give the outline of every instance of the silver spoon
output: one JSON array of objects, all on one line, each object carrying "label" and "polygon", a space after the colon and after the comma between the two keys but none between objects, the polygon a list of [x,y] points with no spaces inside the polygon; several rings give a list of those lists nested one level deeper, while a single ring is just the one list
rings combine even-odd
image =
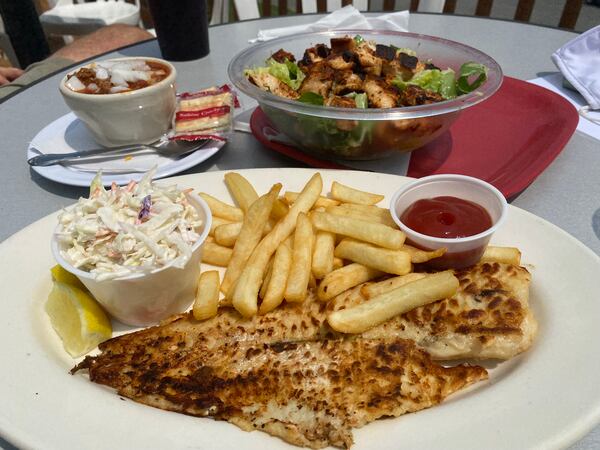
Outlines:
[{"label": "silver spoon", "polygon": [[161,155],[171,157],[180,157],[198,150],[206,145],[211,139],[205,139],[197,141],[167,141],[150,144],[137,144],[106,148],[102,148],[80,151],[64,154],[44,154],[33,157],[27,161],[30,166],[47,166],[72,161],[77,163],[103,156],[116,155],[134,153],[141,150],[151,150]]}]

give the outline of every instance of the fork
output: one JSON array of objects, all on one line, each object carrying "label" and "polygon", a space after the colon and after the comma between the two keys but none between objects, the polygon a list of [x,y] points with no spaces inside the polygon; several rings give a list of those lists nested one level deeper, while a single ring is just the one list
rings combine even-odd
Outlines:
[{"label": "fork", "polygon": [[[101,156],[118,155],[123,153],[127,154],[149,149],[160,155],[172,157],[181,157],[200,149],[210,142],[210,139],[204,139],[192,142],[186,141],[170,141],[147,144],[140,144],[126,145],[108,148],[100,148],[80,151],[64,154],[42,154],[31,158],[27,161],[30,166],[47,166],[72,161],[77,162],[81,162]],[[34,148],[32,150],[40,151]]]}]

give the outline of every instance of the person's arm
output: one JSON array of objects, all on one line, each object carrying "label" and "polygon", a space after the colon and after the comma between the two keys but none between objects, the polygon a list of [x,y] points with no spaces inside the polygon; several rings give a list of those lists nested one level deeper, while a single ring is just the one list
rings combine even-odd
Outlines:
[{"label": "person's arm", "polygon": [[23,74],[24,71],[20,69],[12,67],[0,67],[0,86],[7,84],[13,81]]}]

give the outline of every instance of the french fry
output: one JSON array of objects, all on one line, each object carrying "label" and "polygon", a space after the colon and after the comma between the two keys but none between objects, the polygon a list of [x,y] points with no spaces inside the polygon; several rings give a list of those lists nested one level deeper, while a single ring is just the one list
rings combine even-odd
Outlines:
[{"label": "french fry", "polygon": [[274,256],[271,274],[262,302],[259,309],[259,314],[265,314],[273,310],[282,303],[292,261],[292,253],[291,248],[286,239],[277,249]]},{"label": "french fry", "polygon": [[232,249],[230,248],[219,245],[213,242],[206,241],[203,245],[202,262],[208,264],[214,265],[216,266],[227,267],[231,258],[232,253]]},{"label": "french fry", "polygon": [[305,213],[299,213],[297,220],[292,255],[292,263],[286,286],[284,297],[288,302],[300,302],[304,301],[307,295],[308,286],[310,278],[312,265],[312,255],[314,236],[313,228],[310,220]]},{"label": "french fry", "polygon": [[333,198],[342,202],[365,205],[374,205],[384,199],[384,195],[375,194],[355,189],[335,181],[331,185],[331,195]]},{"label": "french fry", "polygon": [[405,245],[400,249],[410,254],[411,258],[411,262],[417,264],[426,262],[436,258],[440,257],[446,253],[447,249],[443,247],[439,249],[428,251],[422,250],[409,245]]},{"label": "french fry", "polygon": [[375,221],[392,227],[397,229],[397,225],[394,221],[389,210],[390,209],[369,205],[363,205],[347,203],[343,203],[335,208],[328,208],[328,212],[338,215],[345,215],[358,218],[365,220]]},{"label": "french fry", "polygon": [[242,228],[243,222],[231,222],[219,226],[215,229],[214,234],[215,241],[220,245],[228,247],[233,247]]},{"label": "french fry", "polygon": [[506,247],[488,246],[485,250],[480,262],[496,262],[515,265],[520,265],[521,261],[521,253],[518,248]]},{"label": "french fry", "polygon": [[312,259],[312,272],[316,279],[320,279],[333,270],[335,242],[335,234],[325,231],[318,231],[315,236],[315,241]]},{"label": "french fry", "polygon": [[230,262],[225,273],[221,287],[222,292],[229,297],[229,289],[234,282],[238,279],[248,259],[260,241],[262,236],[264,227],[269,217],[273,204],[281,188],[280,183],[274,185],[269,192],[261,197],[251,205],[245,218],[241,229],[234,246]]},{"label": "french fry", "polygon": [[251,204],[255,202],[259,197],[256,191],[250,182],[240,174],[235,172],[229,172],[224,175],[225,182],[232,196],[244,213],[247,212]]},{"label": "french fry", "polygon": [[195,300],[193,306],[193,315],[196,320],[204,320],[216,316],[218,310],[219,300],[219,272],[214,270],[201,273],[198,283]]},{"label": "french fry", "polygon": [[[250,182],[240,174],[235,172],[232,172],[225,174],[225,181],[233,198],[243,211],[245,213],[253,202],[257,200],[259,196]],[[271,217],[277,221],[286,215],[289,208],[284,202],[279,199],[277,199],[274,204],[271,213]]]},{"label": "french fry", "polygon": [[374,246],[371,244],[348,239],[343,239],[338,245],[335,250],[334,255],[341,258],[355,262],[388,273],[398,275],[403,275],[410,272],[412,267],[410,255],[400,250],[392,250]]},{"label": "french fry", "polygon": [[232,298],[232,303],[236,310],[245,317],[250,317],[256,314],[258,309],[257,298],[267,263],[279,245],[294,231],[298,215],[303,212],[307,213],[312,207],[322,191],[322,179],[319,173],[315,173],[303,189],[297,200],[290,209],[285,217],[280,220],[269,234],[263,238],[253,251],[238,279]]},{"label": "french fry", "polygon": [[395,289],[408,283],[414,281],[424,278],[427,275],[424,273],[407,273],[409,274],[394,277],[378,282],[362,286],[360,290],[361,294],[364,298],[369,299]]},{"label": "french fry", "polygon": [[[314,207],[326,207],[324,208],[335,206],[340,204],[340,202],[336,200],[322,196],[320,196],[315,203]],[[290,191],[286,191],[284,195],[283,199],[288,205],[292,205],[296,200],[299,194],[300,193]]]},{"label": "french fry", "polygon": [[451,297],[459,287],[459,280],[449,271],[428,275],[422,279],[414,281],[386,293],[382,294],[356,306],[334,312],[328,315],[328,323],[334,330],[344,333],[362,333],[386,321],[395,316],[409,311],[413,309],[444,298]]},{"label": "french fry", "polygon": [[214,232],[216,228],[222,225],[226,224],[235,223],[218,217],[213,216],[209,233],[209,236],[214,236]]},{"label": "french fry", "polygon": [[289,206],[285,204],[282,200],[278,198],[274,203],[273,208],[271,213],[271,217],[276,221],[280,220],[282,218],[287,214],[289,210]]},{"label": "french fry", "polygon": [[[242,222],[227,222],[223,228],[217,233],[216,228],[214,233],[215,241],[220,244],[225,246],[233,247],[238,237],[242,227]],[[267,234],[271,231],[274,225],[273,219],[269,219],[265,224],[262,234],[263,236]]]},{"label": "french fry", "polygon": [[324,212],[314,212],[312,215],[312,223],[318,230],[327,231],[346,236],[383,247],[396,250],[401,248],[405,240],[405,234],[401,231],[382,224],[370,222],[349,217],[338,216]]},{"label": "french fry", "polygon": [[266,273],[262,284],[259,292],[259,296],[261,299],[265,297],[270,279],[272,275],[273,263],[274,258],[275,257],[271,258],[267,266]]},{"label": "french fry", "polygon": [[334,256],[333,261],[333,268],[331,269],[335,270],[340,268],[344,266],[344,260],[341,258]]},{"label": "french fry", "polygon": [[309,278],[308,287],[308,288],[314,290],[317,288],[317,281],[311,271]]},{"label": "french fry", "polygon": [[379,271],[357,263],[353,263],[333,271],[325,276],[318,287],[317,294],[318,299],[322,301],[327,301],[341,293],[353,287],[365,282],[383,275],[383,273]]},{"label": "french fry", "polygon": [[205,200],[214,216],[234,222],[239,222],[243,221],[244,215],[242,209],[229,205],[223,202],[208,194],[204,193],[200,193],[199,196]]}]

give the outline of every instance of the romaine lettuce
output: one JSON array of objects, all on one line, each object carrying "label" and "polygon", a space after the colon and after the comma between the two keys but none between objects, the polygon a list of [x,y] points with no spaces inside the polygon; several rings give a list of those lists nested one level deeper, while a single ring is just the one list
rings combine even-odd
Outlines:
[{"label": "romaine lettuce", "polygon": [[303,103],[321,106],[323,106],[324,102],[324,98],[320,95],[316,93],[312,92],[303,92],[298,99],[298,101]]},{"label": "romaine lettuce", "polygon": [[[465,94],[473,91],[483,84],[487,79],[487,66],[473,62],[467,62],[462,65],[459,72],[459,76],[456,83],[457,91],[461,94]],[[476,77],[472,83],[468,82],[472,77]]]},{"label": "romaine lettuce", "polygon": [[267,67],[256,67],[252,69],[246,69],[244,73],[247,76],[254,73],[258,74],[267,72],[286,84],[294,90],[298,90],[305,77],[304,73],[301,71],[296,63],[285,59],[284,63],[280,63],[271,58],[266,61]]},{"label": "romaine lettuce", "polygon": [[368,98],[366,93],[360,93],[352,92],[343,96],[346,97],[354,99],[356,107],[360,109],[364,109],[368,108]]},{"label": "romaine lettuce", "polygon": [[[440,94],[445,99],[451,99],[455,97],[472,91],[483,84],[487,78],[487,68],[482,64],[472,63],[466,63],[461,66],[459,77],[456,80],[456,75],[454,71],[449,68],[445,70],[433,69],[429,69],[418,72],[409,80],[405,81],[399,76],[391,83],[401,90],[405,89],[407,85],[416,85],[421,87],[426,90]],[[477,79],[469,84],[469,77],[477,76]]]},{"label": "romaine lettuce", "polygon": [[272,58],[269,58],[266,62],[269,69],[269,73],[295,90],[299,89],[300,86],[305,77],[304,73],[301,71],[296,63],[285,59],[284,63],[279,63]]}]

